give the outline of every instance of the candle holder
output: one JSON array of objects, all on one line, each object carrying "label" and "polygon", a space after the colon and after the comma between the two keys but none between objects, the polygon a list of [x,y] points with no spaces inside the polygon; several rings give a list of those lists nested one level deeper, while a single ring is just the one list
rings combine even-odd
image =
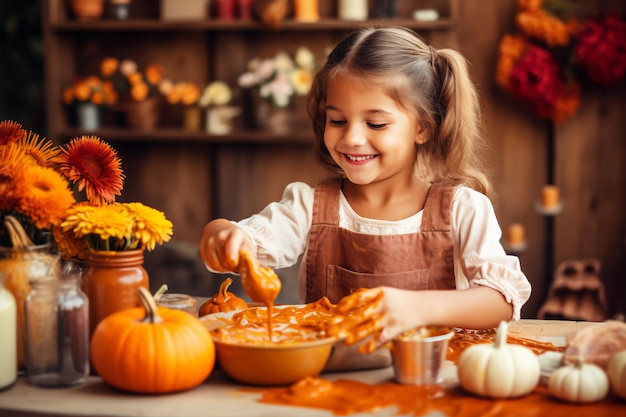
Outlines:
[{"label": "candle holder", "polygon": [[502,242],[502,245],[505,250],[508,254],[516,254],[514,255],[520,254],[527,250],[528,246],[528,242],[526,241],[519,243],[509,243],[505,241],[506,242]]},{"label": "candle holder", "polygon": [[563,204],[562,200],[559,200],[559,201],[555,206],[547,207],[543,205],[540,201],[535,201],[534,207],[537,212],[545,216],[554,216],[560,214],[563,208]]}]

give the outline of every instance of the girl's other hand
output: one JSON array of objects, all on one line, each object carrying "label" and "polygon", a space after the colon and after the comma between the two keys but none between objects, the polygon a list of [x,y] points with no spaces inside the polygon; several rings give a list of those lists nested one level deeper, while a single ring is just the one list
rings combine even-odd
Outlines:
[{"label": "girl's other hand", "polygon": [[381,288],[376,288],[372,289],[359,289],[341,299],[334,309],[336,317],[333,321],[329,329],[329,333],[334,336],[344,339],[344,343],[349,346],[369,338],[370,339],[358,347],[358,351],[362,353],[370,353],[379,347],[378,341],[383,328],[385,314],[381,310],[381,304],[384,294]]}]

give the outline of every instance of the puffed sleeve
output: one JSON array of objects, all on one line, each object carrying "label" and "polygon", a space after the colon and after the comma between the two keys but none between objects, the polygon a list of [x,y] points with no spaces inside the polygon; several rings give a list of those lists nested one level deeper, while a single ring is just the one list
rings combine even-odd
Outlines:
[{"label": "puffed sleeve", "polygon": [[246,232],[256,247],[257,258],[262,265],[277,269],[291,266],[295,264],[303,253],[305,249],[312,220],[312,209],[314,193],[313,188],[303,182],[295,182],[287,185],[280,201],[270,203],[262,211],[236,223],[240,227]]},{"label": "puffed sleeve", "polygon": [[519,259],[515,256],[507,255],[500,242],[502,233],[491,202],[485,195],[466,187],[458,187],[453,201],[451,219],[451,226],[455,241],[455,266],[456,284],[459,289],[481,285],[490,287],[500,292],[513,307],[512,321],[520,319],[521,309],[530,296],[531,292],[531,286],[527,278],[521,269]]}]

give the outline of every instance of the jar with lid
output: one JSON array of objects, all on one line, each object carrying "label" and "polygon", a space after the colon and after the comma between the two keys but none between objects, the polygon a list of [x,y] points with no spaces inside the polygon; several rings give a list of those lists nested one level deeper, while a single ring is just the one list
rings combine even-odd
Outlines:
[{"label": "jar with lid", "polygon": [[156,301],[158,306],[166,307],[172,309],[184,311],[198,318],[197,300],[193,297],[185,294],[176,293],[162,294]]},{"label": "jar with lid", "polygon": [[14,297],[10,291],[6,289],[5,284],[7,277],[5,272],[0,271],[0,391],[10,388],[15,382],[17,378],[17,329],[16,302]]},{"label": "jar with lid", "polygon": [[81,270],[76,264],[69,262],[64,267],[61,276],[53,274],[31,281],[32,290],[26,299],[25,306],[27,340],[26,359],[27,378],[31,385],[45,387],[58,387],[82,384],[89,374],[89,338],[88,299],[80,289]]}]

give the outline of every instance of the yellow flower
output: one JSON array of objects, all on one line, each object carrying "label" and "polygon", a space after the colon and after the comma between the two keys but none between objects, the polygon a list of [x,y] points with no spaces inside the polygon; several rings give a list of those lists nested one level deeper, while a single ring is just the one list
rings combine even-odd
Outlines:
[{"label": "yellow flower", "polygon": [[221,81],[214,81],[207,86],[204,90],[203,93],[198,102],[200,106],[205,107],[212,105],[225,105],[229,103],[232,98],[232,92],[229,86],[225,83]]},{"label": "yellow flower", "polygon": [[296,94],[302,96],[306,95],[309,91],[312,85],[313,79],[313,72],[305,69],[295,69],[290,75],[291,79],[291,83],[293,84]]},{"label": "yellow flower", "polygon": [[127,250],[141,248],[151,250],[155,248],[156,244],[160,244],[169,240],[172,234],[172,223],[166,219],[163,213],[139,203],[114,203],[101,206],[77,205],[70,209],[67,216],[60,226],[61,230],[72,238],[83,239],[91,250]]},{"label": "yellow flower", "polygon": [[133,226],[133,238],[140,242],[141,246],[151,250],[155,248],[156,244],[161,244],[170,240],[172,233],[173,226],[171,222],[165,218],[164,213],[150,207],[146,206],[141,203],[128,203],[124,204],[124,208],[131,214],[134,219]]}]

